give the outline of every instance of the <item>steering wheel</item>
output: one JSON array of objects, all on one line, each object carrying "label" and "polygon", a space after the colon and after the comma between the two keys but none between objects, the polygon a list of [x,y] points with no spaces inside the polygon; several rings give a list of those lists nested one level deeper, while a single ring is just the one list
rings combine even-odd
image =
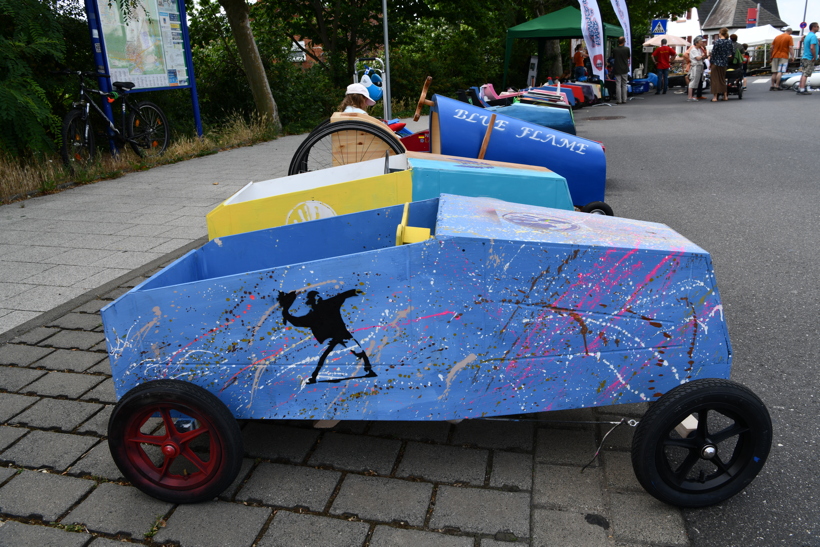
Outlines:
[{"label": "steering wheel", "polygon": [[423,106],[432,106],[436,103],[430,100],[427,100],[426,97],[429,87],[432,81],[432,77],[428,76],[424,84],[417,107],[414,114],[413,119],[414,121],[418,121],[420,117],[422,110]]}]

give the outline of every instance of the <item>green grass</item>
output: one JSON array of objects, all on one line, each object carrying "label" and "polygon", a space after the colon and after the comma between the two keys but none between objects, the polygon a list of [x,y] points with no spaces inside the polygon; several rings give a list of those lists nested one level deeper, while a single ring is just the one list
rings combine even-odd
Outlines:
[{"label": "green grass", "polygon": [[140,158],[127,147],[121,151],[118,157],[112,157],[108,151],[106,141],[98,148],[95,161],[91,164],[73,171],[64,166],[58,153],[51,156],[23,159],[13,158],[0,154],[0,203],[19,201],[38,195],[52,193],[77,184],[90,184],[101,180],[118,178],[128,173],[198,157],[213,154],[220,150],[229,149],[274,139],[276,135],[271,126],[258,119],[248,122],[238,115],[221,127],[210,129],[201,138],[195,137],[175,136],[164,154],[156,158]]}]

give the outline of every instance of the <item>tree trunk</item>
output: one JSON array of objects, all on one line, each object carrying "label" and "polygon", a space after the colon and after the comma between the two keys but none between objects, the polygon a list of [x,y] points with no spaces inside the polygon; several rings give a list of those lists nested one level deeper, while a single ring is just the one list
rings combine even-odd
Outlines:
[{"label": "tree trunk", "polygon": [[250,27],[249,14],[250,10],[245,0],[219,0],[219,3],[225,10],[237,48],[254,100],[257,112],[272,123],[278,132],[281,128],[281,123],[279,118],[278,109],[272,94],[262,61]]},{"label": "tree trunk", "polygon": [[553,78],[560,77],[563,73],[563,68],[561,55],[560,42],[559,40],[547,40],[545,60],[545,73]]}]

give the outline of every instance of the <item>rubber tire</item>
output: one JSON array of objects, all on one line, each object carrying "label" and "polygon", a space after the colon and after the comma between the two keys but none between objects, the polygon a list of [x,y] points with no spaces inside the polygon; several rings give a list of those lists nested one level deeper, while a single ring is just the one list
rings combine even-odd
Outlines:
[{"label": "rubber tire", "polygon": [[310,133],[311,135],[327,125],[331,123],[331,119],[327,118],[318,124]]},{"label": "rubber tire", "polygon": [[743,96],[743,91],[742,84],[738,89],[737,95],[739,100],[742,100]]},{"label": "rubber tire", "polygon": [[[631,457],[634,471],[639,482],[652,496],[668,504],[688,508],[705,507],[719,503],[739,493],[753,480],[765,464],[772,443],[772,426],[769,414],[764,404],[750,389],[731,381],[720,379],[701,379],[677,386],[665,394],[651,406],[640,422],[633,438]],[[693,412],[706,411],[706,420],[699,421],[708,428],[709,414],[719,410],[730,414],[735,423],[723,431],[739,425],[747,429],[718,442],[718,452],[715,457],[728,464],[735,476],[727,476],[726,471],[707,475],[709,486],[699,480],[684,480],[677,483],[672,479],[673,469],[668,463],[663,443],[678,424]],[[700,432],[694,431],[681,442],[690,441],[689,456],[695,457],[701,446],[697,438]],[[721,457],[720,442],[732,439],[738,440],[729,458]],[[705,461],[698,458],[695,463]]]},{"label": "rubber tire", "polygon": [[[151,145],[143,147],[133,143],[129,143],[134,152],[141,157],[158,157],[166,151],[170,141],[170,128],[166,116],[158,106],[148,101],[138,103],[129,113],[126,130],[128,138],[140,141],[143,134],[147,134]],[[145,133],[135,133],[135,122],[146,121],[150,126]],[[137,120],[137,110],[140,114],[140,120]]]},{"label": "rubber tire", "polygon": [[607,203],[599,201],[591,202],[582,207],[581,211],[586,213],[603,215],[610,216],[614,216],[614,213],[611,207]]},{"label": "rubber tire", "polygon": [[[217,397],[199,386],[178,380],[155,380],[138,385],[123,396],[112,412],[108,426],[108,442],[110,451],[115,463],[128,481],[143,492],[157,499],[172,503],[195,503],[210,500],[222,493],[236,478],[240,469],[244,452],[241,432],[237,423],[230,411]],[[138,428],[161,407],[171,411],[176,410],[196,419],[200,425],[195,431],[204,427],[210,435],[210,457],[207,463],[214,461],[213,468],[204,473],[200,470],[189,474],[168,474],[159,478],[152,476],[157,467],[148,460],[138,443],[133,442],[130,451],[126,439],[133,434],[133,426]],[[179,446],[187,448],[187,441]],[[179,484],[189,481],[190,485]]]},{"label": "rubber tire", "polygon": [[[93,162],[96,152],[93,127],[89,127],[88,136],[85,143],[80,142],[78,148],[85,151],[85,158],[77,158],[76,151],[70,150],[69,143],[74,143],[77,136],[82,142],[82,137],[83,129],[87,122],[84,119],[85,113],[82,109],[72,109],[66,115],[63,120],[61,154],[64,164],[72,168],[76,165],[86,165]],[[81,133],[77,135],[78,124]]]},{"label": "rubber tire", "polygon": [[[401,154],[405,152],[403,145],[387,126],[383,129],[366,122],[352,120],[322,124],[313,130],[297,149],[289,166],[288,175],[294,175],[299,173],[332,167],[330,144],[322,141],[336,132],[355,130],[367,133],[378,139],[387,143],[394,154]],[[310,164],[312,158],[316,159],[315,163]],[[321,158],[325,153],[328,158]],[[313,156],[314,148],[318,148]]]},{"label": "rubber tire", "polygon": [[[306,140],[312,137],[319,131],[331,123],[331,119],[327,118],[321,122],[315,127],[310,132],[306,138]],[[292,169],[297,169],[295,161],[296,157],[296,153],[289,164],[289,175],[291,174],[290,171]],[[299,149],[297,147],[297,152]]]}]

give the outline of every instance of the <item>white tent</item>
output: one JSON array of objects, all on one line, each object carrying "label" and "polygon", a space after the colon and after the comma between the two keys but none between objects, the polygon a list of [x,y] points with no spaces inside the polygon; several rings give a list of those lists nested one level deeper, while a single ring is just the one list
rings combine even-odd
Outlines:
[{"label": "white tent", "polygon": [[775,37],[783,33],[779,30],[769,25],[754,27],[746,29],[740,29],[735,31],[738,37],[737,43],[746,44],[750,46],[755,46],[767,44],[771,44]]},{"label": "white tent", "polygon": [[647,47],[650,46],[660,46],[662,39],[666,39],[669,47],[676,47],[678,46],[687,47],[691,45],[689,42],[682,38],[669,34],[664,35],[657,35],[643,43],[643,46]]}]

